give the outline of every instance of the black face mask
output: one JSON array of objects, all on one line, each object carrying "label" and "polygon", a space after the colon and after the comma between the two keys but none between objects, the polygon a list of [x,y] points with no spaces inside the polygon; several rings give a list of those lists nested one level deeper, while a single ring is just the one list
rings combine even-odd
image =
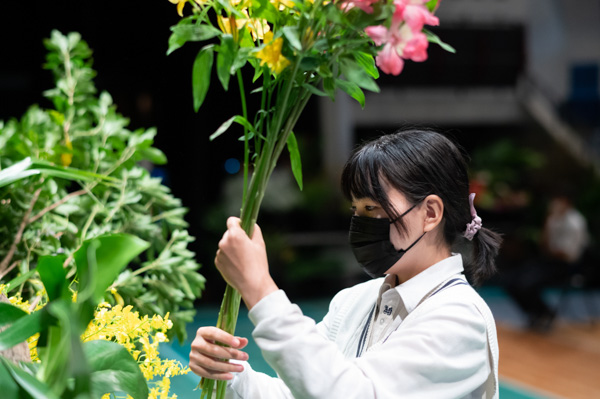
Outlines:
[{"label": "black face mask", "polygon": [[[358,262],[369,276],[375,278],[383,276],[386,271],[391,267],[410,249],[426,234],[424,233],[406,249],[396,250],[390,240],[390,224],[396,222],[385,218],[376,218],[357,216],[352,216],[349,235],[349,240],[354,254]],[[401,218],[413,209],[416,205],[398,217]]]}]

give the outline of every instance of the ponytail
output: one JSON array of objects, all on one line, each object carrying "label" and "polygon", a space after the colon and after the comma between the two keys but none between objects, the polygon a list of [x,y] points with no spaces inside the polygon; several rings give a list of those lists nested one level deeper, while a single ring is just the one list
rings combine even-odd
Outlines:
[{"label": "ponytail", "polygon": [[501,235],[491,230],[482,227],[473,238],[473,261],[469,268],[470,275],[473,281],[473,285],[478,286],[485,280],[491,277],[496,271],[495,259],[498,254],[502,241]]},{"label": "ponytail", "polygon": [[471,220],[466,226],[463,237],[470,241],[473,241],[473,261],[470,266],[469,270],[474,285],[478,285],[485,280],[492,276],[496,271],[495,258],[498,254],[502,241],[501,235],[482,227],[482,220],[477,214],[474,204],[475,193],[469,194],[469,204]]}]

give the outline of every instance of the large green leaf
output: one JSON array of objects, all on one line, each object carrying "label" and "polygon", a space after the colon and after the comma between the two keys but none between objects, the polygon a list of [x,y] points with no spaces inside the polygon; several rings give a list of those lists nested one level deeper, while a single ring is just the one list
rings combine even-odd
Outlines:
[{"label": "large green leaf", "polygon": [[[44,345],[38,346],[38,354],[41,361],[41,367],[39,373],[40,378],[48,384],[50,391],[62,397],[69,379],[75,376],[76,373],[87,372],[87,365],[83,356],[76,356],[72,348],[77,346],[81,347],[80,338],[81,331],[73,333],[73,330],[82,323],[78,320],[81,316],[77,317],[72,310],[74,306],[73,302],[62,299],[59,299],[49,303],[44,309],[48,311],[58,322],[56,326],[46,326],[45,334],[47,334],[47,339]],[[79,393],[85,389],[79,388]],[[89,392],[89,382],[88,384],[87,392]]]},{"label": "large green leaf", "polygon": [[340,61],[340,68],[342,73],[346,78],[349,81],[355,84],[364,89],[369,90],[375,92],[379,92],[380,90],[378,86],[370,75],[365,71],[364,67],[360,65],[352,59],[348,58],[341,58]]},{"label": "large green leaf", "polygon": [[337,87],[341,89],[353,98],[358,101],[362,108],[364,108],[365,102],[365,96],[363,91],[359,88],[357,84],[340,79],[336,79],[335,83]]},{"label": "large green leaf", "polygon": [[234,61],[236,58],[236,45],[232,35],[223,35],[221,38],[221,43],[218,47],[217,64],[217,75],[224,89],[227,91]]},{"label": "large green leaf", "polygon": [[379,79],[379,71],[376,66],[374,57],[370,54],[363,52],[357,52],[353,54],[356,61],[369,75],[375,79]]},{"label": "large green leaf", "polygon": [[85,241],[79,249],[75,252],[74,257],[76,263],[80,284],[79,297],[82,301],[91,297],[95,304],[101,301],[107,288],[112,284],[119,274],[127,264],[143,251],[148,248],[149,244],[135,236],[127,234],[109,234]]},{"label": "large green leaf", "polygon": [[203,41],[221,35],[221,31],[210,25],[204,24],[190,24],[188,19],[184,19],[177,25],[171,27],[172,34],[169,39],[169,47],[167,52],[167,56],[179,48],[188,41]]},{"label": "large green leaf", "polygon": [[8,303],[0,302],[0,326],[3,326],[7,324],[10,324],[29,314],[21,309]]},{"label": "large green leaf", "polygon": [[57,255],[55,256],[43,256],[39,258],[37,267],[36,268],[38,273],[47,293],[49,301],[60,298],[65,294],[68,294],[68,286],[69,282],[66,277],[67,273],[66,269],[63,267],[66,257],[65,255]]},{"label": "large green leaf", "polygon": [[102,180],[116,182],[119,180],[108,176],[102,175],[77,169],[54,165],[48,162],[39,160],[33,160],[30,158],[25,158],[0,172],[0,187],[2,187],[33,175],[42,174],[54,177],[63,178],[69,180],[83,181]]},{"label": "large green leaf", "polygon": [[91,370],[92,390],[95,397],[99,397],[105,393],[114,392],[126,392],[135,399],[148,398],[148,387],[145,379],[137,363],[126,349],[122,346],[116,343],[102,340],[96,340],[84,343],[83,348]]},{"label": "large green leaf", "polygon": [[11,326],[4,331],[0,333],[0,351],[8,349],[24,341],[35,334],[41,331],[45,324],[48,322],[46,308],[40,310],[23,317],[18,318]]},{"label": "large green leaf", "polygon": [[290,154],[291,165],[293,174],[301,191],[303,188],[303,183],[302,170],[301,159],[298,145],[297,140],[293,132],[290,132],[287,141],[287,147]]},{"label": "large green leaf", "polygon": [[32,175],[39,174],[39,171],[29,169],[32,164],[31,158],[26,158],[21,161],[16,163],[9,167],[5,169],[0,171],[0,187],[7,185],[15,181],[28,177]]},{"label": "large green leaf", "polygon": [[292,47],[293,48],[298,51],[302,51],[302,46],[301,42],[299,38],[298,28],[294,26],[294,27],[290,26],[286,26],[282,28],[283,34]]},{"label": "large green leaf", "polygon": [[193,65],[192,78],[194,109],[197,113],[203,103],[210,85],[210,79],[214,56],[213,46],[206,46],[199,51]]},{"label": "large green leaf", "polygon": [[[27,372],[3,358],[0,358],[0,385],[3,399],[19,399],[23,398],[44,399],[58,399],[59,397],[53,394],[46,385]],[[10,375],[14,383],[10,382],[4,379]],[[15,392],[14,387],[16,385],[20,386],[19,392]]]},{"label": "large green leaf", "polygon": [[20,389],[16,382],[13,378],[9,368],[4,364],[5,360],[2,358],[0,358],[0,392],[2,392],[2,397],[6,399],[18,399],[20,395],[19,394]]}]

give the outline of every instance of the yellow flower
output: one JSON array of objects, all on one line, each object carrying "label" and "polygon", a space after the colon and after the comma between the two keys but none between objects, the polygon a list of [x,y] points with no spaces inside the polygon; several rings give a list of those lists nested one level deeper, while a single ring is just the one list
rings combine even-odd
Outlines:
[{"label": "yellow flower", "polygon": [[256,57],[261,60],[260,66],[267,64],[274,74],[280,74],[291,62],[281,54],[281,51],[283,43],[283,38],[279,37],[273,41],[273,32],[266,32],[264,36],[266,46],[256,53]]},{"label": "yellow flower", "polygon": [[281,11],[282,10],[286,8],[290,8],[290,9],[294,7],[294,2],[290,0],[270,0],[270,1],[275,7]]},{"label": "yellow flower", "polygon": [[66,167],[67,167],[71,164],[73,156],[72,149],[73,151],[73,146],[71,141],[68,135],[65,139],[65,144],[66,148],[70,151],[61,154],[60,156],[62,165]]},{"label": "yellow flower", "polygon": [[237,40],[237,32],[232,32],[232,26],[235,25],[238,31],[246,27],[250,32],[254,41],[258,38],[262,40],[266,32],[270,31],[270,27],[265,19],[254,18],[250,18],[247,9],[243,8],[241,11],[247,18],[238,18],[232,17],[230,18],[218,16],[217,19],[218,25],[224,33],[233,35],[235,40]]},{"label": "yellow flower", "polygon": [[[177,4],[177,11],[179,15],[179,16],[183,17],[183,9],[188,0],[170,0],[168,1],[174,4]],[[206,1],[202,0],[193,0],[198,4],[202,4]]]}]

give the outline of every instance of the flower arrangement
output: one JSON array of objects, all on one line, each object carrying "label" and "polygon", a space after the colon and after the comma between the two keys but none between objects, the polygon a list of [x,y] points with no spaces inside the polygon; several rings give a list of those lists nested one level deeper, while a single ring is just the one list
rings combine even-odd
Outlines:
[{"label": "flower arrangement", "polygon": [[[427,59],[428,42],[437,43],[450,52],[454,50],[432,33],[424,29],[424,25],[438,25],[438,18],[433,15],[439,4],[438,0],[168,0],[177,5],[177,11],[182,18],[171,30],[168,55],[188,42],[206,42],[198,51],[192,70],[192,86],[194,107],[197,112],[204,101],[210,86],[213,65],[223,89],[228,90],[232,76],[236,76],[241,102],[241,114],[233,116],[222,124],[209,138],[215,140],[235,123],[243,126],[244,157],[243,170],[244,182],[241,211],[242,228],[251,235],[269,179],[284,148],[289,151],[293,175],[302,190],[301,159],[293,129],[311,95],[328,96],[334,101],[338,90],[344,91],[364,107],[365,97],[363,90],[378,92],[379,88],[375,81],[379,77],[378,66],[385,74],[400,75],[406,60],[421,62]],[[218,320],[218,327],[231,333],[235,330],[240,300],[239,293],[227,286]],[[202,380],[202,397],[213,397],[214,380]],[[252,88],[246,90],[241,68],[253,68]],[[260,107],[254,115],[248,115],[248,99],[255,100]],[[224,396],[225,382],[218,382],[216,389],[218,399]],[[184,17],[183,11],[189,3],[192,12]]]}]

